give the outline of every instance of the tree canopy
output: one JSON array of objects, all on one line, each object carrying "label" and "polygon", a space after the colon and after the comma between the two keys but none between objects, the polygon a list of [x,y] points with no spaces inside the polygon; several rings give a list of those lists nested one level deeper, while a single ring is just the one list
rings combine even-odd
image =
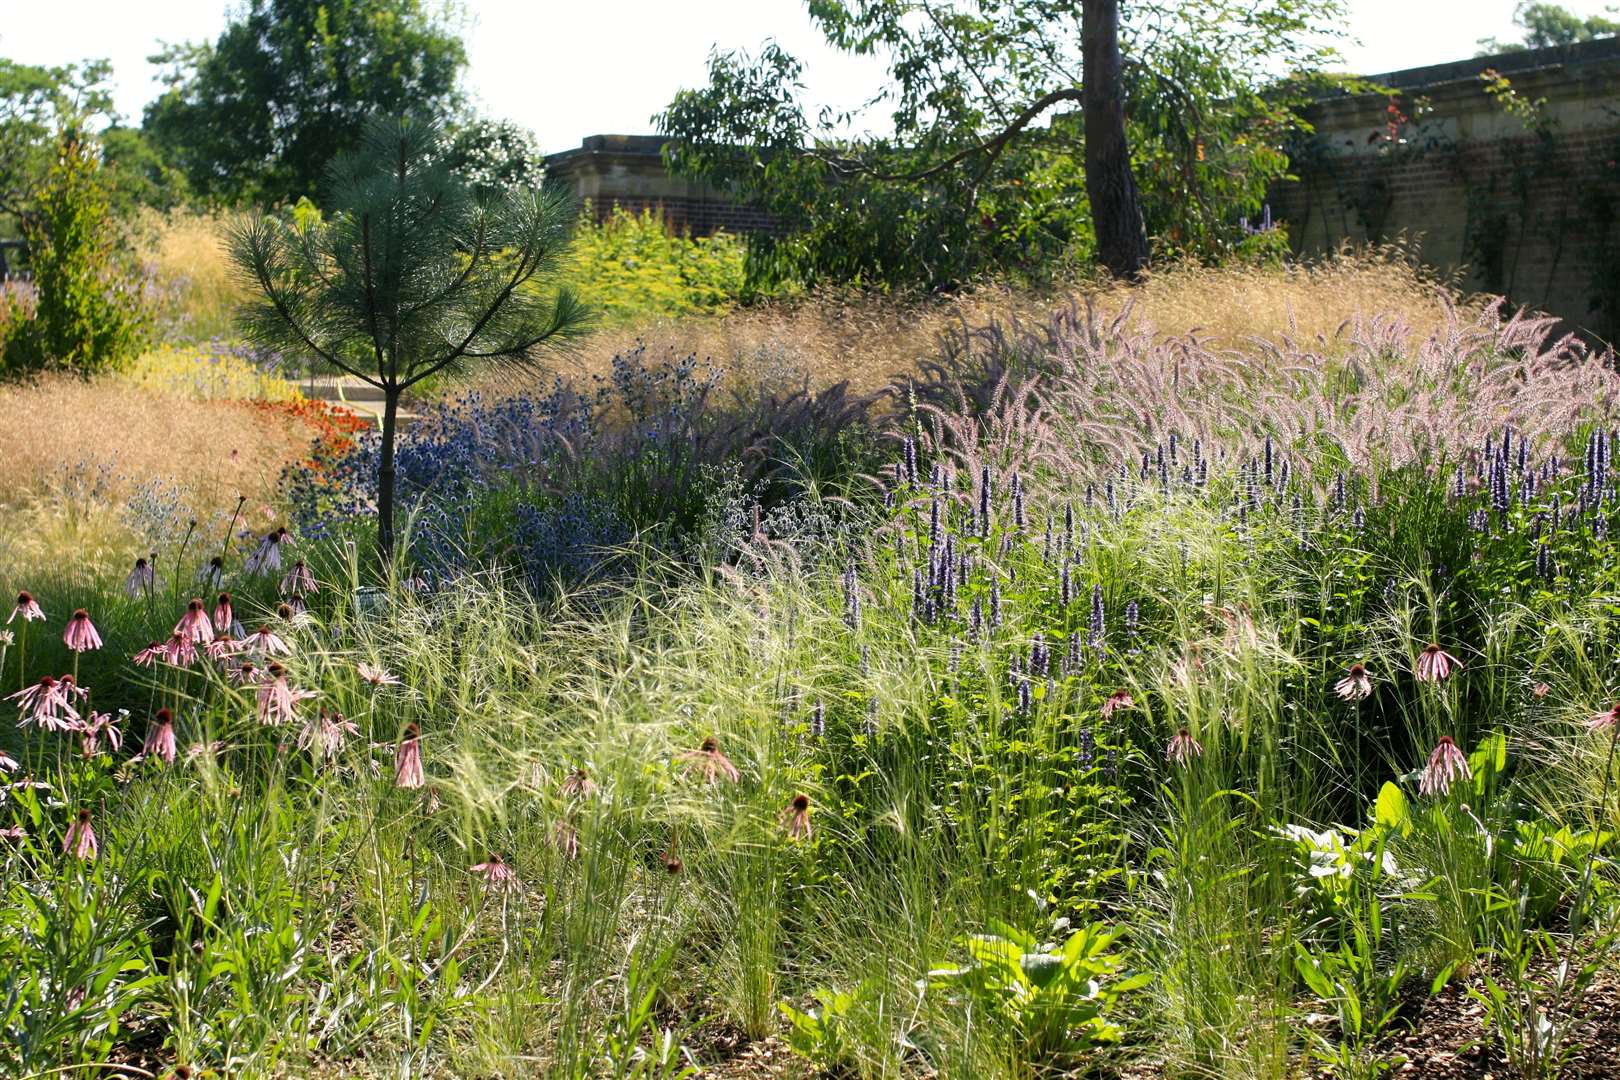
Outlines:
[{"label": "tree canopy", "polygon": [[[1522,1],[1515,9],[1514,23],[1525,32],[1521,42],[1503,42],[1495,38],[1479,39],[1479,56],[1544,47],[1568,45],[1620,34],[1620,21],[1600,15],[1582,17],[1555,3]],[[1615,9],[1610,8],[1609,13],[1614,15]]]},{"label": "tree canopy", "polygon": [[106,84],[111,68],[106,60],[92,60],[79,64],[56,67],[31,66],[0,57],[0,216],[20,218],[56,157],[61,135],[76,136],[92,119],[111,115],[111,96]]},{"label": "tree canopy", "polygon": [[[884,56],[890,78],[871,95],[868,114],[889,121],[883,134],[845,135],[855,117],[824,112],[812,120],[803,103],[802,63],[772,42],[753,56],[739,51],[711,55],[708,86],[681,91],[654,121],[671,140],[667,154],[675,170],[731,189],[774,214],[780,232],[754,239],[749,270],[757,281],[790,274],[806,279],[947,285],[988,272],[1029,273],[1090,252],[1094,230],[1082,175],[1082,5],[1072,0],[981,0],[916,4],[913,0],[809,0],[810,14],[831,45],[846,52]],[[1283,142],[1300,127],[1306,75],[1328,62],[1341,0],[1216,0],[1194,5],[1161,0],[1129,0],[1120,5],[1123,96],[1134,170],[1149,231],[1160,249],[1216,255],[1236,238],[1238,216],[1259,210],[1267,184],[1287,170]]]},{"label": "tree canopy", "polygon": [[167,65],[167,90],[145,110],[144,128],[160,153],[184,173],[196,194],[225,201],[285,202],[316,193],[330,161],[359,145],[366,120],[375,114],[419,111],[447,115],[458,101],[458,80],[467,58],[452,17],[424,0],[249,0],[214,43],[172,45],[152,60]]}]

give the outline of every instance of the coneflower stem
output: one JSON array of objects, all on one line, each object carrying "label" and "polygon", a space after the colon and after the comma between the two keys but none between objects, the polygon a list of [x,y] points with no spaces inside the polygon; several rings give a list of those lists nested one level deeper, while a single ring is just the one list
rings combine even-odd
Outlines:
[{"label": "coneflower stem", "polygon": [[234,528],[246,499],[245,495],[239,495],[239,500],[225,533],[221,554],[221,567],[222,573],[234,532]]},{"label": "coneflower stem", "polygon": [[1610,745],[1606,759],[1604,781],[1598,809],[1598,819],[1581,884],[1571,916],[1571,936],[1579,932],[1583,921],[1585,906],[1599,841],[1602,835],[1602,820],[1607,804],[1617,743],[1620,739],[1620,724],[1611,725]]}]

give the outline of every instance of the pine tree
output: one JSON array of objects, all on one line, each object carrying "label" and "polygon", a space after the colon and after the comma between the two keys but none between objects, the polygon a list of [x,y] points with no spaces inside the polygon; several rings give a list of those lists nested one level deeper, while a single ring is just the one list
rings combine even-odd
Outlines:
[{"label": "pine tree", "polygon": [[329,171],[329,214],[319,220],[256,213],[237,222],[231,240],[232,259],[257,287],[260,297],[243,312],[243,328],[256,343],[311,358],[381,390],[384,400],[377,490],[378,552],[385,567],[394,550],[395,446],[400,399],[407,390],[434,374],[486,364],[533,364],[541,352],[584,329],[590,314],[567,289],[549,289],[567,249],[575,214],[571,198],[559,192],[520,187],[489,199],[478,199],[437,153],[442,134],[436,122],[419,116],[381,118],[368,125],[360,150],[336,160]]}]

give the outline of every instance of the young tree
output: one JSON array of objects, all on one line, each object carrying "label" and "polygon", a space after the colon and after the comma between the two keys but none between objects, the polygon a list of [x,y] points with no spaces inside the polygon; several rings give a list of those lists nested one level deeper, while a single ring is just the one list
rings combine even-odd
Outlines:
[{"label": "young tree", "polygon": [[339,158],[330,171],[330,211],[321,221],[254,214],[238,221],[231,238],[231,256],[262,296],[243,313],[248,336],[265,345],[306,356],[382,390],[384,401],[377,486],[378,552],[386,566],[395,541],[395,442],[400,400],[405,391],[436,373],[490,363],[532,364],[543,347],[560,343],[586,326],[588,313],[568,289],[547,290],[565,254],[576,212],[569,198],[559,192],[516,188],[495,199],[477,199],[444,162],[439,125],[425,117],[375,119],[367,128],[358,152]]},{"label": "young tree", "polygon": [[4,366],[14,370],[34,370],[58,364],[85,375],[126,362],[140,352],[149,340],[153,322],[144,297],[144,281],[120,247],[110,211],[108,183],[98,147],[89,139],[65,131],[58,136],[55,156],[36,192],[23,222],[38,298],[35,315],[6,346]]}]

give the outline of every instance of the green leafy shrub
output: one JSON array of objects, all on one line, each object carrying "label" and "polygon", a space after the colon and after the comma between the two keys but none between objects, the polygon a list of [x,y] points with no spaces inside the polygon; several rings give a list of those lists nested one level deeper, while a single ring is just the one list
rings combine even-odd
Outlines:
[{"label": "green leafy shrub", "polygon": [[5,366],[13,370],[34,370],[58,364],[86,374],[119,366],[140,353],[152,335],[152,320],[145,301],[143,284],[117,250],[117,231],[112,228],[109,198],[96,148],[78,139],[65,136],[38,196],[38,213],[24,221],[38,293],[36,316],[6,344]]},{"label": "green leafy shrub", "polygon": [[[616,205],[608,219],[598,224],[583,224],[576,233],[572,276],[581,298],[609,319],[626,320],[640,317],[723,313],[743,296],[745,247],[741,239],[725,232],[694,238],[673,230],[659,212],[648,208],[635,215]],[[592,221],[588,206],[585,221]]]},{"label": "green leafy shrub", "polygon": [[994,920],[989,933],[971,935],[957,941],[969,956],[964,964],[936,968],[928,974],[934,986],[972,998],[979,1009],[1005,1017],[1017,1032],[1024,1061],[1041,1061],[1096,1044],[1117,1042],[1123,1032],[1109,1014],[1125,994],[1150,982],[1148,974],[1122,975],[1123,959],[1109,950],[1119,935],[1099,922],[1075,931],[1061,946],[1040,943],[1033,934]]}]

